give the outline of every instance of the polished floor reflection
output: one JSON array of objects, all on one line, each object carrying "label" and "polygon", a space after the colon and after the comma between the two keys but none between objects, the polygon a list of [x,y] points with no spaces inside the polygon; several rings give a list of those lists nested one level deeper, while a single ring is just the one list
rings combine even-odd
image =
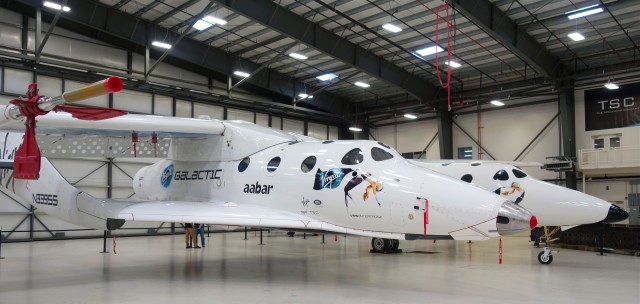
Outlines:
[{"label": "polished floor reflection", "polygon": [[243,240],[243,233],[219,233],[207,238],[207,247],[200,249],[185,249],[182,235],[169,236],[117,238],[117,253],[101,254],[102,241],[97,239],[2,244],[2,255],[7,258],[0,260],[0,303],[181,303],[194,301],[198,303],[516,303],[520,302],[535,303],[545,302],[562,303],[640,303],[640,258],[613,254],[600,256],[593,252],[562,250],[551,265],[540,265],[536,258],[539,249],[532,248],[525,237],[503,238],[503,265],[498,265],[498,240],[471,243],[447,241],[401,241],[401,247],[406,253],[389,255],[369,253],[370,242],[368,238],[327,235],[325,244],[321,244],[322,236],[314,236],[289,238],[282,232],[265,233],[264,245],[258,245],[259,237],[250,232],[248,240]]}]

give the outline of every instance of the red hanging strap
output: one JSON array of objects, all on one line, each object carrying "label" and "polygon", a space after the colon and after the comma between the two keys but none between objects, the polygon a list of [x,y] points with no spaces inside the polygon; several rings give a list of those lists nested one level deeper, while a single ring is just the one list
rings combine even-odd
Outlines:
[{"label": "red hanging strap", "polygon": [[503,249],[502,248],[502,240],[500,237],[499,244],[499,264],[502,264]]},{"label": "red hanging strap", "polygon": [[113,253],[116,254],[117,254],[116,249],[116,235],[114,235],[112,236],[113,246]]},{"label": "red hanging strap", "polygon": [[138,134],[136,132],[132,132],[132,139],[133,147],[134,157],[137,157],[137,147],[136,145],[138,141]]},{"label": "red hanging strap", "polygon": [[154,157],[157,157],[157,148],[158,138],[156,133],[154,132],[152,135],[151,141],[153,145],[154,149]]},{"label": "red hanging strap", "polygon": [[423,216],[424,235],[426,236],[427,234],[427,225],[429,224],[428,211],[428,201],[429,200],[425,199],[425,210]]}]

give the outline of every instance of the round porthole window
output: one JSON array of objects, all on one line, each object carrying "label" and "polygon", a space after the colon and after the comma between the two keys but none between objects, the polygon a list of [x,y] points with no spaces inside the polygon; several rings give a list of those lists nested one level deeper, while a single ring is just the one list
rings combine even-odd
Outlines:
[{"label": "round porthole window", "polygon": [[311,171],[314,168],[317,161],[317,158],[314,156],[310,156],[306,158],[305,158],[301,165],[301,168],[302,172],[306,173]]},{"label": "round porthole window", "polygon": [[268,172],[272,172],[276,171],[280,164],[281,160],[282,159],[278,156],[276,156],[269,161],[267,165],[267,170]]},{"label": "round porthole window", "polygon": [[351,150],[346,154],[345,154],[341,161],[342,164],[347,165],[356,165],[362,163],[364,156],[363,158],[363,153],[361,149],[357,148]]},{"label": "round porthole window", "polygon": [[242,160],[241,161],[238,166],[238,171],[240,172],[244,172],[248,167],[250,162],[250,158],[247,157]]}]

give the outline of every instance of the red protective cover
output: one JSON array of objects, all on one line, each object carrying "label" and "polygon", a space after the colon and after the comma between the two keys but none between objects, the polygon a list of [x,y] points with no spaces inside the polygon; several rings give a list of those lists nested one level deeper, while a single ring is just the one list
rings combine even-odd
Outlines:
[{"label": "red protective cover", "polygon": [[83,120],[100,120],[112,118],[120,116],[127,114],[127,112],[115,109],[94,107],[90,108],[85,108],[66,106],[58,106],[53,110],[58,111],[62,111],[70,113],[72,117]]},{"label": "red protective cover", "polygon": [[14,178],[19,179],[38,179],[41,163],[41,153],[35,137],[35,118],[30,116],[25,124],[26,127],[23,142],[16,152],[14,160]]}]

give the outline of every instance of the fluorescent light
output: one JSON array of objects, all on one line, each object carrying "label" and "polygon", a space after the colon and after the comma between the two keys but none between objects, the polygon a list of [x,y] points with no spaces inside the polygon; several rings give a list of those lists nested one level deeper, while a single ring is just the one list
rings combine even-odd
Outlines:
[{"label": "fluorescent light", "polygon": [[309,98],[307,99],[312,99],[313,97],[313,95],[309,95],[304,93],[301,93],[297,95],[302,99]]},{"label": "fluorescent light", "polygon": [[404,117],[410,119],[417,119],[417,116],[412,114],[404,114]]},{"label": "fluorescent light", "polygon": [[223,25],[227,24],[227,21],[222,19],[211,16],[206,16],[203,20],[208,22],[216,24]]},{"label": "fluorescent light", "polygon": [[328,73],[315,77],[318,79],[322,81],[328,81],[337,78],[338,76],[332,73]]},{"label": "fluorescent light", "polygon": [[171,47],[171,44],[169,44],[157,41],[153,41],[152,44],[152,45],[163,48],[168,49],[172,48]]},{"label": "fluorescent light", "polygon": [[471,150],[464,150],[464,153],[470,153],[473,151]]},{"label": "fluorescent light", "polygon": [[567,17],[571,20],[578,18],[587,16],[603,12],[603,9],[597,4],[571,11],[564,13],[569,16]]},{"label": "fluorescent light", "polygon": [[201,31],[206,29],[216,24],[223,25],[227,23],[227,21],[211,16],[207,16],[202,19],[198,20],[194,25],[193,27]]},{"label": "fluorescent light", "polygon": [[568,37],[575,41],[580,41],[585,39],[585,37],[579,33],[578,32],[574,32],[569,34],[568,33]]},{"label": "fluorescent light", "polygon": [[194,28],[198,30],[202,31],[212,26],[213,26],[213,24],[203,20],[204,19],[200,19],[193,25],[193,29]]},{"label": "fluorescent light", "polygon": [[61,10],[61,9],[65,12],[69,12],[70,10],[70,8],[66,6],[63,7],[59,4],[47,1],[44,1],[43,4],[46,7],[57,10]]},{"label": "fluorescent light", "polygon": [[430,47],[429,47],[416,51],[416,53],[423,57],[426,56],[434,54],[438,52],[441,52],[445,50],[439,46],[432,46]]},{"label": "fluorescent light", "polygon": [[370,85],[366,83],[362,82],[355,82],[354,85],[364,88],[366,88],[370,87]]},{"label": "fluorescent light", "polygon": [[609,82],[604,85],[607,89],[613,90],[618,89],[619,89],[619,86],[614,83]]},{"label": "fluorescent light", "polygon": [[246,77],[250,76],[250,74],[242,71],[234,71],[234,75],[236,75],[242,77]]},{"label": "fluorescent light", "polygon": [[360,132],[363,130],[360,128],[355,126],[351,126],[350,128],[349,126],[349,130],[356,132]]},{"label": "fluorescent light", "polygon": [[387,23],[387,24],[382,25],[382,29],[383,28],[392,32],[395,33],[402,31],[402,29],[397,26],[390,24]]},{"label": "fluorescent light", "polygon": [[295,53],[290,53],[289,56],[293,58],[301,60],[305,60],[309,58],[308,57],[301,54]]},{"label": "fluorescent light", "polygon": [[451,62],[445,62],[446,65],[450,65],[452,68],[456,68],[461,67],[461,64],[454,61],[449,61]]},{"label": "fluorescent light", "polygon": [[498,100],[492,100],[490,103],[497,106],[504,106],[504,103]]}]

